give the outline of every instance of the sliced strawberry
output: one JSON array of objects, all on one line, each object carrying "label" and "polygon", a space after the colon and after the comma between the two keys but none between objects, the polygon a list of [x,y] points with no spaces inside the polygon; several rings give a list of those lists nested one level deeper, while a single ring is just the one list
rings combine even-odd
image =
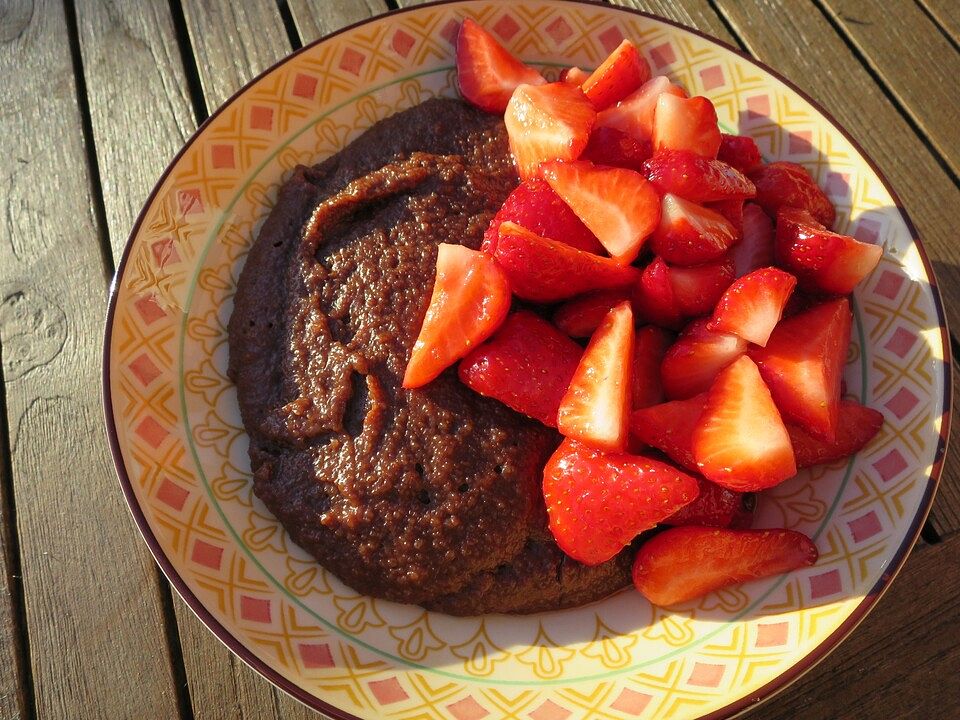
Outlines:
[{"label": "sliced strawberry", "polygon": [[740,530],[702,527],[676,527],[658,534],[641,546],[635,559],[632,574],[635,586],[651,603],[661,606],[673,605],[693,599],[727,586],[772,576],[815,564],[818,557],[817,548],[807,536],[795,531],[783,529],[759,530]]},{"label": "sliced strawberry", "polygon": [[732,333],[748,341],[761,346],[766,344],[771,332],[780,320],[784,308],[797,282],[795,277],[777,268],[764,268],[754,271],[734,281],[719,300],[712,318],[708,326],[711,330]]},{"label": "sliced strawberry", "polygon": [[491,256],[462,246],[443,243],[438,248],[436,277],[431,299],[404,375],[403,387],[408,389],[422,386],[434,379],[446,368],[495,331],[505,318],[510,306],[510,285],[505,275]]},{"label": "sliced strawberry", "polygon": [[673,266],[668,270],[676,302],[682,314],[687,317],[697,317],[710,314],[721,296],[735,279],[732,261],[725,259],[719,261],[693,267]]},{"label": "sliced strawberry", "polygon": [[830,227],[835,220],[836,212],[831,202],[803,166],[795,163],[782,161],[761,166],[750,171],[749,176],[757,188],[756,201],[771,218],[776,218],[781,208],[789,207],[807,210],[824,226]]},{"label": "sliced strawberry", "polygon": [[882,413],[853,401],[844,400],[840,402],[835,440],[831,444],[815,437],[797,425],[790,424],[786,425],[794,451],[798,468],[804,468],[845,458],[859,451],[868,444],[879,431],[883,423]]},{"label": "sliced strawberry", "polygon": [[631,398],[631,372],[634,342],[633,317],[630,303],[625,301],[611,310],[591,338],[561,403],[558,414],[558,428],[563,435],[608,451],[621,452],[625,449],[628,436],[628,416]]},{"label": "sliced strawberry", "polygon": [[731,248],[729,255],[734,264],[735,275],[739,278],[755,270],[773,265],[774,261],[774,232],[773,223],[760,207],[752,203],[746,203],[743,208],[743,214],[741,240]]},{"label": "sliced strawberry", "polygon": [[695,479],[667,464],[638,455],[609,454],[565,438],[544,467],[543,492],[551,531],[559,547],[569,556],[587,565],[596,565],[612,558],[642,532],[651,528],[696,497],[698,486]]},{"label": "sliced strawberry", "polygon": [[479,394],[497,399],[516,411],[536,419],[549,427],[556,427],[557,411],[582,355],[581,347],[546,321],[530,312],[522,311],[510,314],[496,333],[485,343],[473,349],[460,363],[458,373],[462,382]]},{"label": "sliced strawberry", "polygon": [[531,178],[521,183],[506,199],[485,232],[481,249],[491,254],[495,253],[500,223],[511,221],[545,238],[565,243],[578,249],[597,254],[604,253],[603,247],[592,233],[543,179]]},{"label": "sliced strawberry", "polygon": [[725,200],[705,203],[704,206],[717,212],[726,218],[736,230],[738,237],[742,234],[743,219],[743,213],[745,201],[740,198],[735,200]]},{"label": "sliced strawberry", "polygon": [[795,423],[816,436],[828,442],[834,441],[837,427],[841,378],[850,340],[852,317],[847,298],[839,298],[816,306],[792,317],[783,320],[776,326],[765,347],[751,349],[750,356],[757,364],[780,412],[787,421]]},{"label": "sliced strawberry", "polygon": [[834,294],[850,294],[857,284],[874,270],[883,254],[882,247],[861,242],[851,237],[831,232],[818,223],[810,213],[792,208],[783,208],[777,218],[775,253],[778,264],[796,274],[802,288],[815,292]]},{"label": "sliced strawberry", "polygon": [[520,85],[514,92],[507,106],[504,118],[511,150],[521,179],[525,179],[536,176],[541,163],[552,159],[573,160],[579,157],[586,146],[595,121],[596,113],[587,98],[577,86],[562,81],[545,85]]},{"label": "sliced strawberry", "polygon": [[644,172],[644,163],[651,156],[652,147],[649,141],[639,141],[617,129],[606,127],[595,127],[591,134],[589,142],[581,157],[597,165],[626,168],[640,173]]},{"label": "sliced strawberry", "polygon": [[721,214],[669,193],[663,196],[659,223],[654,232],[651,244],[653,251],[667,262],[679,265],[696,265],[714,260],[722,256],[737,239],[737,232],[731,223]]},{"label": "sliced strawberry", "polygon": [[756,191],[752,182],[739,171],[723,162],[705,157],[686,149],[667,149],[658,149],[646,164],[647,176],[660,192],[673,194],[697,203],[753,198]]},{"label": "sliced strawberry", "polygon": [[586,161],[570,162],[552,161],[541,165],[542,176],[573,210],[596,236],[614,259],[624,265],[631,263],[637,256],[644,242],[657,226],[660,213],[660,204],[658,194],[642,174],[630,170],[598,166]]},{"label": "sliced strawberry", "polygon": [[720,146],[717,154],[718,159],[744,173],[748,172],[762,164],[762,156],[756,143],[751,137],[726,134],[722,133]]},{"label": "sliced strawberry", "polygon": [[739,493],[720,486],[698,476],[699,494],[695,500],[664,520],[662,524],[672,526],[699,526],[729,528],[744,528],[749,527],[756,504],[755,496],[751,493]]},{"label": "sliced strawberry", "polygon": [[698,474],[700,470],[693,454],[693,435],[705,407],[707,398],[707,392],[687,399],[672,401],[635,410],[631,413],[630,424],[630,432],[633,437],[652,447],[659,449],[681,466]]},{"label": "sliced strawberry", "polygon": [[632,402],[630,406],[634,409],[643,408],[663,402],[664,394],[660,374],[660,366],[666,351],[672,340],[673,335],[660,328],[652,325],[639,328],[636,332],[635,337],[632,372]]},{"label": "sliced strawberry", "polygon": [[720,136],[715,109],[711,101],[704,97],[684,98],[664,93],[657,98],[652,138],[654,150],[668,149],[677,150],[687,150],[707,158],[716,158],[720,143]]},{"label": "sliced strawberry", "polygon": [[748,343],[736,335],[709,330],[707,318],[694,321],[684,329],[677,341],[665,354],[661,367],[661,375],[666,396],[672,399],[688,398],[708,390],[720,372],[747,351]]},{"label": "sliced strawberry", "polygon": [[507,220],[500,225],[499,238],[494,256],[508,278],[513,292],[517,297],[535,302],[548,303],[579,295],[592,290],[632,287],[639,283],[640,273],[636,268],[621,265],[613,260],[580,250],[563,243],[543,238]]},{"label": "sliced strawberry", "polygon": [[595,291],[572,299],[566,302],[555,311],[552,319],[554,324],[569,336],[575,338],[590,337],[612,308],[630,297],[630,290],[605,290]]},{"label": "sliced strawberry", "polygon": [[706,406],[693,436],[693,452],[703,475],[708,479],[730,489],[740,491],[756,491],[773,486],[796,474],[796,464],[789,436],[770,393],[753,361],[744,355],[720,372],[708,393]]},{"label": "sliced strawberry", "polygon": [[560,81],[569,83],[580,86],[590,77],[590,73],[587,72],[576,66],[571,66],[560,71],[559,79]]},{"label": "sliced strawberry", "polygon": [[657,76],[647,81],[636,91],[615,105],[600,112],[597,117],[596,127],[610,127],[621,131],[641,142],[652,140],[655,112],[659,96],[664,93],[685,98],[686,94],[682,88],[673,84],[664,76]]},{"label": "sliced strawberry", "polygon": [[682,324],[682,315],[674,293],[673,286],[670,276],[670,269],[661,258],[655,258],[644,270],[639,282],[634,288],[632,299],[634,307],[639,319],[666,328],[675,329]]},{"label": "sliced strawberry", "polygon": [[631,41],[625,39],[583,83],[581,87],[587,97],[598,111],[613,105],[640,88],[650,77],[650,67]]},{"label": "sliced strawberry", "polygon": [[481,26],[470,18],[466,18],[461,24],[457,40],[456,56],[457,78],[461,93],[468,102],[488,112],[503,113],[514,90],[521,84],[538,85],[546,82],[540,73],[524,64],[498,43],[496,39]]}]

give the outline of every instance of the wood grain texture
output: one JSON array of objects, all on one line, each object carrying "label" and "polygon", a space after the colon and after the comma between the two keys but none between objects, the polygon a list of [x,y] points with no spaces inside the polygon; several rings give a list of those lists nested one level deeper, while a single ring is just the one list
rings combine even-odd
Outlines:
[{"label": "wood grain texture", "polygon": [[330,0],[289,0],[288,4],[300,37],[305,45],[327,34],[352,24],[386,12],[389,8],[383,0],[353,0],[349,2],[330,2]]},{"label": "wood grain texture", "polygon": [[[0,77],[4,77],[4,130],[0,135],[0,218],[0,295],[4,299],[0,325],[13,487],[15,495],[27,626],[37,715],[43,718],[176,718],[178,711],[155,565],[136,533],[119,491],[104,439],[100,403],[100,343],[107,279],[98,226],[89,199],[90,186],[66,18],[61,5],[40,1],[14,25],[5,24],[0,44]],[[127,677],[136,668],[137,692],[120,691],[117,679]]]},{"label": "wood grain texture", "polygon": [[914,121],[955,174],[960,174],[960,126],[958,122],[960,89],[960,54],[913,0],[819,0],[834,21]]},{"label": "wood grain texture", "polygon": [[120,3],[103,0],[76,0],[77,18],[84,73],[111,247],[114,263],[118,262],[135,220],[155,182],[196,126],[168,3],[164,0],[147,0],[135,3]]},{"label": "wood grain texture", "polygon": [[729,32],[718,15],[705,0],[610,0],[611,4],[635,9],[654,14],[674,21],[701,31],[728,43],[736,45],[736,40]]},{"label": "wood grain texture", "polygon": [[195,59],[208,109],[211,114],[245,84],[292,51],[278,8],[274,0],[252,0],[241,2],[229,0],[183,0],[183,10]]},{"label": "wood grain texture", "polygon": [[940,26],[952,40],[955,45],[960,45],[960,4],[953,0],[918,0],[935,19]]},{"label": "wood grain texture", "polygon": [[940,544],[918,547],[908,560],[902,572],[860,627],[817,667],[779,695],[744,716],[745,720],[822,720],[826,718],[864,719],[881,718],[957,718],[957,700],[960,696],[960,675],[954,671],[960,662],[960,647],[957,630],[960,625],[960,535]]},{"label": "wood grain texture", "polygon": [[[10,453],[4,423],[0,422],[0,717],[4,720],[19,720],[27,718],[28,702],[27,657],[23,630],[20,626],[20,606],[14,599],[20,592],[19,554],[16,544],[16,531],[12,502],[12,479],[6,461]],[[0,413],[4,406],[0,394]],[[0,360],[3,355],[2,343],[0,343]],[[0,318],[5,312],[0,304]],[[0,319],[0,327],[4,322]]]}]

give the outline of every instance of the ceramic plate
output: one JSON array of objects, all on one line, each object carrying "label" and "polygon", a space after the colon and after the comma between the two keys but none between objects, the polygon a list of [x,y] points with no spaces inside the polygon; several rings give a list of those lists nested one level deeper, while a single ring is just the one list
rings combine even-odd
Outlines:
[{"label": "ceramic plate", "polygon": [[[458,2],[418,7],[353,26],[295,53],[244,88],[202,127],[164,173],[137,222],[115,281],[107,326],[104,385],[109,433],[123,489],[145,539],[171,582],[210,629],[247,663],[303,702],[338,718],[619,718],[726,718],[784,686],[826,654],[858,623],[892,579],[914,541],[932,501],[948,428],[949,362],[944,316],[929,263],[896,196],[855,143],[806,97],[774,73],[716,41],[659,19],[614,7],[553,0],[530,0],[522,3]],[[884,413],[886,423],[877,439],[851,461],[814,469],[766,493],[755,525],[792,527],[813,536],[822,556],[812,568],[714,593],[669,610],[653,607],[632,590],[578,609],[523,617],[454,618],[356,594],[310,560],[252,493],[246,447],[233,386],[226,377],[226,325],[243,260],[284,179],[298,163],[314,163],[343,147],[376,121],[437,95],[456,96],[453,44],[459,19],[476,18],[519,56],[554,79],[563,65],[595,66],[626,36],[639,46],[654,70],[713,100],[724,130],[753,136],[766,157],[805,164],[838,208],[837,229],[886,248],[882,263],[854,294],[855,323],[845,376],[848,393]]]}]

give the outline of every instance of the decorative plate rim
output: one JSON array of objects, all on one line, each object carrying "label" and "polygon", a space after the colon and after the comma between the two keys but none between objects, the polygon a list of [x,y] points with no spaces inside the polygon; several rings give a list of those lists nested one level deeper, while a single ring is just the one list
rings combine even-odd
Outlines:
[{"label": "decorative plate rim", "polygon": [[[777,80],[804,100],[847,140],[874,174],[891,198],[910,235],[926,274],[940,332],[943,372],[943,410],[938,441],[919,507],[900,545],[891,557],[889,567],[838,627],[806,655],[771,681],[755,691],[703,716],[700,720],[724,720],[736,716],[776,695],[820,663],[861,623],[896,578],[919,537],[922,527],[930,513],[939,483],[949,439],[952,416],[952,351],[948,325],[940,290],[932,265],[915,226],[892,185],[860,143],[816,100],[772,67],[734,46],[695,28],[655,14],[624,6],[611,6],[598,0],[553,0],[562,3],[604,7],[654,20],[695,35],[737,55]],[[102,355],[101,391],[105,428],[116,473],[129,510],[147,546],[164,575],[189,608],[220,642],[250,667],[281,690],[310,708],[325,713],[336,720],[360,720],[356,716],[332,705],[283,676],[258,657],[214,616],[193,592],[167,556],[152,529],[137,499],[124,462],[112,404],[110,357],[112,348],[112,335],[119,293],[119,280],[123,277],[135,239],[163,184],[182,158],[212,122],[259,81],[293,58],[326,41],[375,20],[421,10],[426,7],[455,4],[463,0],[435,0],[431,2],[395,10],[356,22],[320,37],[285,56],[247,82],[218,107],[194,132],[164,169],[144,202],[126,242],[110,286]]]}]

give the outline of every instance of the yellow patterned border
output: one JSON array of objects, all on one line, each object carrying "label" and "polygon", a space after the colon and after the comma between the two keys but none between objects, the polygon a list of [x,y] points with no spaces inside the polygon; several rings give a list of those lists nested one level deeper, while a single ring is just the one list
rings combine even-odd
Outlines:
[{"label": "yellow patterned border", "polygon": [[[696,718],[755,693],[798,664],[840,628],[877,584],[923,508],[940,436],[944,398],[943,331],[921,256],[894,202],[866,161],[806,100],[749,61],[698,35],[614,7],[536,0],[522,3],[467,2],[425,7],[376,19],[304,49],[247,87],[195,137],[158,187],[131,242],[118,288],[109,343],[110,396],[128,489],[160,556],[240,651],[312,697],[359,717],[432,718]],[[758,523],[799,528],[815,536],[822,557],[816,567],[782,578],[731,588],[668,611],[652,607],[632,591],[584,608],[530,617],[453,618],[357,595],[310,560],[252,494],[246,448],[233,388],[226,376],[226,327],[240,265],[281,184],[297,163],[313,163],[334,152],[382,117],[437,95],[455,96],[451,39],[462,16],[476,17],[518,55],[554,74],[561,64],[594,65],[625,36],[638,43],[654,69],[713,99],[723,126],[755,137],[766,157],[800,162],[808,167],[839,208],[838,229],[885,246],[885,260],[856,294],[856,335],[845,376],[849,392],[885,412],[882,434],[852,462],[808,472],[766,494]]]}]

